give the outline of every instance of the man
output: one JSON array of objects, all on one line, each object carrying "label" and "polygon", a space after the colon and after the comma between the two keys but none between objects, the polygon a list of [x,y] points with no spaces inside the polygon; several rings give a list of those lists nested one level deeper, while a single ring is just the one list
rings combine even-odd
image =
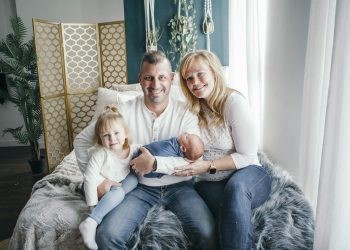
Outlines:
[{"label": "man", "polygon": [[[155,205],[159,204],[176,214],[181,222],[187,236],[190,240],[194,249],[213,249],[215,242],[215,224],[207,206],[194,189],[189,177],[180,177],[172,175],[175,165],[180,163],[185,164],[184,159],[173,157],[169,158],[152,156],[145,148],[141,148],[142,154],[129,163],[140,177],[138,186],[125,197],[124,201],[107,215],[99,226],[97,232],[96,240],[100,249],[123,249],[128,248],[126,244],[138,225],[142,222],[149,210]],[[158,51],[144,53],[140,67],[139,79],[144,95],[119,105],[120,110],[128,124],[131,136],[135,143],[144,145],[154,141],[176,137],[180,134],[185,132],[199,135],[198,118],[188,110],[183,103],[168,97],[174,75],[169,61],[163,53]],[[93,145],[93,134],[94,122],[77,136],[74,143],[78,163],[84,172],[88,160],[87,149]],[[99,192],[103,193],[110,188],[113,183],[109,180],[100,185]],[[144,175],[153,171],[165,174],[160,178],[145,178]]]}]

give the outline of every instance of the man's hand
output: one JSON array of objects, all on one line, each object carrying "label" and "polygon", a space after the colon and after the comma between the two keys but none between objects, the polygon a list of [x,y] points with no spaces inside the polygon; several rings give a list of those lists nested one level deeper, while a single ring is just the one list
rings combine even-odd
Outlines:
[{"label": "man's hand", "polygon": [[140,176],[144,176],[145,174],[150,173],[153,169],[153,165],[155,161],[155,158],[146,148],[142,147],[140,149],[142,153],[137,157],[130,161],[130,165],[135,172],[137,174]]},{"label": "man's hand", "polygon": [[98,185],[97,189],[98,199],[100,199],[102,198],[104,194],[108,192],[112,186],[121,186],[121,183],[116,182],[108,179],[105,179],[102,183]]}]

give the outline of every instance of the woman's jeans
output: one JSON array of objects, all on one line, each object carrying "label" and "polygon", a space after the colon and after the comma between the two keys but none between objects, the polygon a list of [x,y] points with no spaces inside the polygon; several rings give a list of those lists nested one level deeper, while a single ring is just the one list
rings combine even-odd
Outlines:
[{"label": "woman's jeans", "polygon": [[252,165],[235,171],[229,178],[218,182],[210,181],[203,181],[196,183],[196,189],[203,199],[207,204],[218,224],[219,242],[222,249],[235,249],[240,250],[252,248],[254,238],[253,227],[251,223],[251,214],[253,209],[261,205],[269,196],[271,188],[271,176],[260,166]]},{"label": "woman's jeans", "polygon": [[137,185],[138,184],[138,180],[136,176],[135,175],[130,173],[122,182],[122,186],[112,186],[108,192],[104,195],[97,205],[92,211],[90,215],[91,218],[95,220],[99,225],[106,214],[107,214],[114,208],[121,203],[127,193],[134,189]]},{"label": "woman's jeans", "polygon": [[140,184],[133,190],[125,196],[124,201],[106,215],[97,229],[96,240],[100,249],[128,249],[127,242],[131,237],[136,228],[144,219],[151,208],[155,205],[162,205],[167,209],[173,212],[181,222],[182,226],[194,249],[215,249],[215,222],[207,206],[195,190],[191,181],[186,181],[171,185],[156,187],[147,186]]}]

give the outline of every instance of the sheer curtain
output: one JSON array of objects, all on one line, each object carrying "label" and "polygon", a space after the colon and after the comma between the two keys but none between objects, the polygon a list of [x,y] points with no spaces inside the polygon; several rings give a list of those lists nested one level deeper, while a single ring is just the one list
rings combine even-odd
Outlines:
[{"label": "sheer curtain", "polygon": [[317,193],[323,144],[325,122],[330,75],[334,30],[335,1],[313,1],[310,12],[309,31],[304,83],[303,96],[303,104],[299,158],[299,175],[301,179],[302,188],[306,195],[310,200],[315,210],[317,201]]},{"label": "sheer curtain", "polygon": [[348,165],[350,161],[350,42],[350,32],[349,28],[350,18],[350,0],[326,0],[324,1],[312,1],[309,26],[309,32],[304,87],[303,112],[300,154],[300,171],[304,171],[303,187],[307,196],[311,198],[313,204],[316,208],[315,240],[314,249],[349,249],[350,244],[348,238],[349,234],[348,226],[350,222],[350,205],[349,186],[350,169]]},{"label": "sheer curtain", "polygon": [[229,68],[227,73],[228,85],[233,88],[241,92],[244,96],[248,97],[252,110],[258,124],[260,138],[262,141],[262,120],[263,86],[263,62],[265,46],[266,12],[266,0],[235,0],[229,2],[229,45]]},{"label": "sheer curtain", "polygon": [[[310,200],[316,212],[315,236],[314,249],[349,249],[348,228],[350,224],[350,165],[350,101],[350,0],[311,0],[311,5],[303,91],[303,95],[299,161],[299,176],[303,176],[302,189]],[[238,89],[249,98],[252,108],[256,115],[261,128],[262,107],[264,92],[263,85],[265,40],[264,36],[265,32],[267,2],[255,0],[236,0],[230,2],[230,60],[228,78],[231,87]]]}]

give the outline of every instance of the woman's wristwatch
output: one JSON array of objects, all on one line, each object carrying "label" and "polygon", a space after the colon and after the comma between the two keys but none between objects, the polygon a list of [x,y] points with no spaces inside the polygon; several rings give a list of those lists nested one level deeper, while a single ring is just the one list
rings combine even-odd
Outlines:
[{"label": "woman's wristwatch", "polygon": [[211,161],[209,169],[209,174],[216,174],[217,170],[216,165],[215,167],[214,161]]}]

